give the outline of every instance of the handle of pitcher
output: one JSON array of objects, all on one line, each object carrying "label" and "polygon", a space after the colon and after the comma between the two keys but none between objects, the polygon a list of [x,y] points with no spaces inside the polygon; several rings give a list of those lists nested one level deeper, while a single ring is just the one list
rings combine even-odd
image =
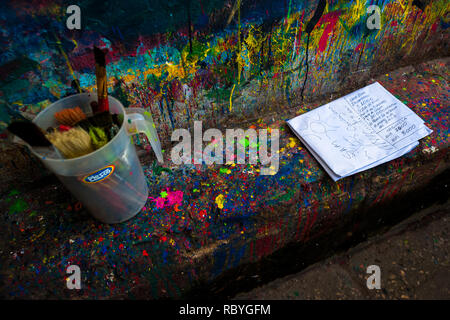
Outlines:
[{"label": "handle of pitcher", "polygon": [[127,132],[130,136],[139,133],[143,133],[146,135],[157,158],[160,163],[164,163],[161,146],[157,131],[154,123],[152,117],[151,113],[141,108],[125,108],[126,112],[126,118],[124,119],[126,127]]}]

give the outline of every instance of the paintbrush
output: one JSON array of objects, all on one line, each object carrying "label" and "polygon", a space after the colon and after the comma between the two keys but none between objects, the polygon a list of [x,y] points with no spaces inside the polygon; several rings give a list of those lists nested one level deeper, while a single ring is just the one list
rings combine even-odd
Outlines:
[{"label": "paintbrush", "polygon": [[42,130],[38,126],[32,122],[27,120],[14,120],[7,128],[9,131],[20,138],[31,146],[34,147],[51,147],[52,145],[50,141],[46,137]]},{"label": "paintbrush", "polygon": [[81,121],[87,118],[85,114],[81,109],[80,107],[74,107],[76,108],[72,108],[64,109],[54,114],[55,119],[61,124],[72,127],[74,126]]},{"label": "paintbrush", "polygon": [[47,134],[46,136],[55,147],[61,152],[64,157],[69,159],[79,157],[90,153],[94,151],[91,139],[89,135],[85,130],[80,127],[74,127],[67,131],[59,131],[55,130],[52,132]]},{"label": "paintbrush", "polygon": [[46,137],[43,131],[34,123],[24,118],[21,120],[15,120],[6,128],[12,133],[28,144],[35,152],[47,157],[63,158],[58,151]]},{"label": "paintbrush", "polygon": [[98,100],[96,104],[94,103],[91,104],[96,122],[96,126],[103,128],[107,134],[109,139],[112,139],[111,132],[111,128],[113,124],[112,118],[111,114],[109,110],[109,105],[107,87],[106,60],[105,53],[94,45],[95,68],[96,72],[97,92],[98,96]]},{"label": "paintbrush", "polygon": [[109,111],[109,106],[107,88],[106,62],[105,53],[97,47],[95,45],[94,48],[95,65],[96,75],[97,89],[98,99],[98,103],[95,110],[93,110],[94,114],[99,113],[106,111],[110,112]]}]

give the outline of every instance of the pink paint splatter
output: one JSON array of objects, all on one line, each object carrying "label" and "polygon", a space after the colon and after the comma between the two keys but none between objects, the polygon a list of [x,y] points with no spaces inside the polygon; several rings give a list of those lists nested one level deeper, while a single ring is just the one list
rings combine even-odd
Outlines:
[{"label": "pink paint splatter", "polygon": [[183,192],[178,190],[172,191],[170,191],[167,187],[166,190],[166,195],[163,199],[163,197],[154,198],[150,197],[148,198],[150,199],[156,203],[156,208],[161,209],[165,207],[178,206],[182,205],[183,196]]}]

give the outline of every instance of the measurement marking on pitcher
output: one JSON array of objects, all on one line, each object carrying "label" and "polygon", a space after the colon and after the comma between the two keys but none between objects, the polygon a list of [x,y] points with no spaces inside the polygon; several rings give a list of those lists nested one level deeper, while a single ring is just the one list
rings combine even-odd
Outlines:
[{"label": "measurement marking on pitcher", "polygon": [[96,183],[104,180],[109,177],[113,173],[115,169],[115,165],[110,165],[94,172],[83,178],[82,182],[89,184]]}]

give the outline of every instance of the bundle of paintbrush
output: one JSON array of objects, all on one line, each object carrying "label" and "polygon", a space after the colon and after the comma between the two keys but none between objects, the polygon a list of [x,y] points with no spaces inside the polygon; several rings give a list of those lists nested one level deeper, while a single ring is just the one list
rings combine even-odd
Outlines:
[{"label": "bundle of paintbrush", "polygon": [[[84,131],[90,139],[92,147],[95,150],[100,148],[106,144],[110,140],[105,130],[104,124],[95,116],[87,117],[85,113],[78,107],[72,108],[64,109],[54,114],[54,116],[60,125],[59,129],[52,132],[54,138],[65,136],[68,137],[73,137],[64,133],[66,130],[69,131],[75,127]],[[77,132],[82,133],[78,129]],[[87,137],[84,133],[83,137]]]},{"label": "bundle of paintbrush", "polygon": [[[118,131],[124,119],[117,114],[111,115],[108,110],[109,117],[105,117],[105,113],[87,116],[79,106],[74,108],[67,108],[55,113],[54,116],[60,126],[56,129],[49,127],[47,137],[66,158],[72,158],[84,155],[94,151],[102,147],[110,141]],[[104,120],[110,117],[112,124]],[[111,131],[112,127],[118,128],[116,132]]]}]

